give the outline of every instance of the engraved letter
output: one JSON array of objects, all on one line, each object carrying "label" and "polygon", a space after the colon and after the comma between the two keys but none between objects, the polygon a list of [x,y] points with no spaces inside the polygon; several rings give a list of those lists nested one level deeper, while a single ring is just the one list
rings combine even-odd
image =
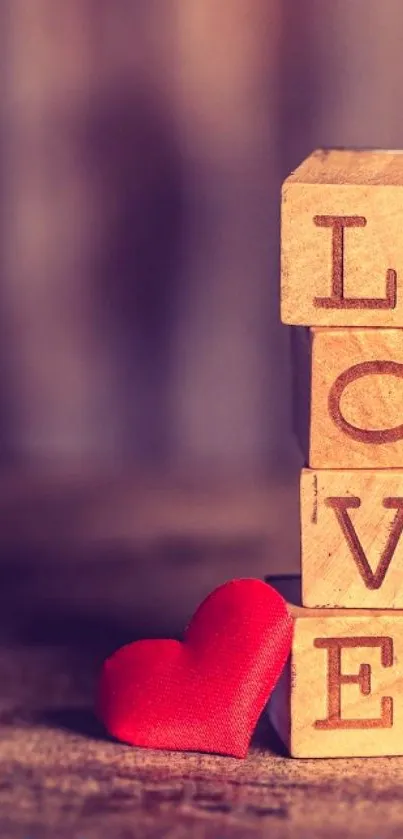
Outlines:
[{"label": "engraved letter", "polygon": [[318,720],[314,723],[314,727],[319,730],[392,728],[393,724],[393,699],[389,697],[381,697],[381,714],[379,718],[343,719],[341,715],[341,685],[346,684],[358,684],[362,696],[369,696],[371,692],[371,668],[369,664],[361,664],[358,675],[342,675],[341,670],[341,652],[343,648],[372,647],[381,647],[381,663],[383,667],[391,667],[393,663],[393,640],[389,637],[347,637],[343,638],[318,638],[314,640],[314,646],[319,649],[328,649],[328,671],[327,675],[328,691],[328,715],[326,720]]},{"label": "engraved letter", "polygon": [[368,361],[360,363],[349,368],[339,375],[330,389],[328,401],[328,407],[331,418],[338,428],[353,439],[363,443],[378,444],[396,442],[403,438],[403,424],[388,429],[372,430],[359,428],[349,423],[341,414],[340,401],[346,386],[363,376],[377,374],[391,375],[397,377],[403,377],[403,364],[392,361]]},{"label": "engraved letter", "polygon": [[397,291],[397,275],[395,270],[389,268],[386,273],[386,298],[344,298],[344,227],[364,227],[367,223],[366,218],[361,216],[345,216],[317,215],[313,220],[318,227],[332,228],[332,287],[330,297],[314,297],[314,306],[318,308],[335,309],[392,309],[396,307]]},{"label": "engraved letter", "polygon": [[367,589],[375,590],[380,588],[384,580],[403,530],[403,498],[383,498],[383,506],[387,509],[396,509],[396,514],[377,568],[373,574],[348,512],[348,508],[355,509],[360,507],[362,501],[357,497],[350,496],[348,497],[330,497],[325,499],[325,505],[333,509],[357,567]]}]

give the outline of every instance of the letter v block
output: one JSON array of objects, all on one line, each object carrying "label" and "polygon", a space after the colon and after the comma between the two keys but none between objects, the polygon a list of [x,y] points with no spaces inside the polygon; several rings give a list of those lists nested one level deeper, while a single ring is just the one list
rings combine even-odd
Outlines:
[{"label": "letter v block", "polygon": [[286,323],[311,326],[350,326],[403,327],[403,294],[399,294],[403,277],[403,152],[343,150],[319,150],[306,159],[285,181],[282,194],[281,299],[282,320]]},{"label": "letter v block", "polygon": [[[389,329],[317,329],[310,330],[310,341],[303,333],[298,354],[306,355],[305,363],[310,367],[311,385],[297,388],[299,403],[296,407],[296,416],[305,429],[299,436],[308,465],[314,468],[344,469],[385,468],[403,467],[403,330]],[[302,419],[308,408],[307,423]],[[298,374],[299,383],[303,382],[303,376]],[[297,365],[301,365],[301,358],[297,358]]]},{"label": "letter v block", "polygon": [[302,603],[306,607],[403,609],[403,470],[319,470],[303,469],[301,475],[300,491],[301,514]]},{"label": "letter v block", "polygon": [[[268,713],[273,726],[291,755],[299,758],[403,755],[403,611],[310,609],[289,605],[294,621],[294,633],[290,658],[268,705]],[[291,602],[296,602],[292,591],[300,583],[298,578],[277,578],[268,580]]]}]

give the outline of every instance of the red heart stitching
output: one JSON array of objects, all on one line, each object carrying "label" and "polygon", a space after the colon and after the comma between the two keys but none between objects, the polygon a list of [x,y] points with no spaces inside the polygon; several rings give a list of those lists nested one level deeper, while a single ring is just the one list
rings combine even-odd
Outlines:
[{"label": "red heart stitching", "polygon": [[280,675],[290,650],[292,637],[292,621],[283,598],[266,583],[255,579],[240,579],[226,583],[211,593],[196,611],[186,631],[183,643],[172,640],[146,640],[132,643],[118,650],[104,664],[99,687],[98,712],[108,731],[120,741],[144,747],[210,752],[245,757],[257,721]]}]

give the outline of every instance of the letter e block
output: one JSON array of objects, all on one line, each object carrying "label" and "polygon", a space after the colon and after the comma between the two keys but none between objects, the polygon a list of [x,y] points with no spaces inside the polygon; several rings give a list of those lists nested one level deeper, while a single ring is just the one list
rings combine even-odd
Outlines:
[{"label": "letter e block", "polygon": [[399,293],[399,284],[403,279],[403,158],[402,152],[349,150],[319,151],[306,159],[284,182],[282,197],[282,275],[281,306],[283,322],[290,324],[312,326],[350,326],[403,327],[403,295]]},{"label": "letter e block", "polygon": [[[268,704],[268,711],[272,724],[292,756],[299,758],[403,755],[403,611],[357,610],[315,610],[289,606],[295,622],[291,657]],[[285,593],[281,583],[275,586]]]}]

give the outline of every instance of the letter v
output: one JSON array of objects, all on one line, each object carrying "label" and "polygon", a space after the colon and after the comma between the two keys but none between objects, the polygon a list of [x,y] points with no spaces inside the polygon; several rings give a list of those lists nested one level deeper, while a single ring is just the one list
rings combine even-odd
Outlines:
[{"label": "letter v", "polygon": [[375,590],[380,588],[384,580],[399,540],[403,530],[403,498],[384,498],[382,503],[386,509],[396,509],[396,514],[377,568],[373,574],[347,509],[358,508],[362,505],[359,497],[349,496],[351,497],[330,497],[325,499],[325,505],[333,509],[357,567],[360,574],[367,588],[371,590]]}]

